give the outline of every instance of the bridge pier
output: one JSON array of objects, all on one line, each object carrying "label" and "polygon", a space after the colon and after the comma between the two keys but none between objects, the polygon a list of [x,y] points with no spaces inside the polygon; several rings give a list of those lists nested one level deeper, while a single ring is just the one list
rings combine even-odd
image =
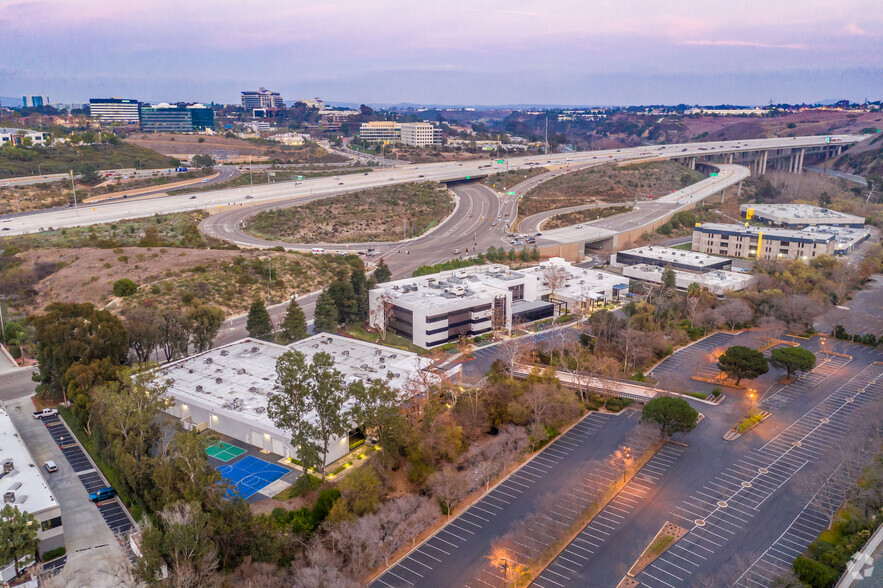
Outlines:
[{"label": "bridge pier", "polygon": [[801,174],[803,171],[803,167],[805,152],[805,148],[800,148],[798,155],[798,162],[796,170],[796,173]]}]

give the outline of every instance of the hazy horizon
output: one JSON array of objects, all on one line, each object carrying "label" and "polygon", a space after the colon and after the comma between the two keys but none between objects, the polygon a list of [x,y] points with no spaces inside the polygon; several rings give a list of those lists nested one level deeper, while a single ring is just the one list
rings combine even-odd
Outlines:
[{"label": "hazy horizon", "polygon": [[453,0],[440,9],[386,0],[356,4],[334,1],[321,5],[279,5],[267,11],[245,9],[241,3],[193,1],[181,5],[164,0],[128,4],[94,0],[85,5],[77,0],[0,0],[0,95],[14,97],[29,94],[48,95],[52,102],[85,102],[94,97],[118,96],[148,101],[194,101],[238,103],[240,91],[262,86],[281,92],[286,102],[317,96],[331,102],[388,104],[483,105],[765,104],[769,102],[810,103],[831,99],[874,100],[883,97],[883,13],[875,0],[843,0],[835,5],[815,0],[772,3],[748,0],[735,9],[720,0],[705,1],[698,10],[681,2],[638,0],[629,3],[601,0],[588,4],[571,0],[536,2],[491,0],[480,4]]}]

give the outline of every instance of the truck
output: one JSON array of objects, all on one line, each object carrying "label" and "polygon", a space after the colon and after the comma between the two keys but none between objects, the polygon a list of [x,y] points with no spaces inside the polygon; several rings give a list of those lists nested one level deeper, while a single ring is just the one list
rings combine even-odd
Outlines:
[{"label": "truck", "polygon": [[34,412],[33,415],[35,419],[42,419],[48,417],[54,416],[58,414],[58,410],[51,408],[46,408],[39,411]]}]

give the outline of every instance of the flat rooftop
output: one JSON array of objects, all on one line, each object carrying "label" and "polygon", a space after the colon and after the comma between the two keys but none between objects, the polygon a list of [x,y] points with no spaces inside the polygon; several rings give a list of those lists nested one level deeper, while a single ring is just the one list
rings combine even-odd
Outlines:
[{"label": "flat rooftop", "polygon": [[731,234],[751,237],[762,233],[764,238],[774,238],[788,240],[800,239],[820,243],[826,243],[835,239],[834,227],[824,227],[828,230],[819,230],[823,227],[810,227],[802,229],[791,229],[772,227],[746,226],[739,224],[713,223],[704,223],[694,229],[703,232],[725,232]]},{"label": "flat rooftop", "polygon": [[169,383],[168,396],[176,398],[178,403],[186,404],[188,398],[214,407],[216,411],[260,422],[269,427],[276,428],[266,413],[267,404],[276,380],[276,361],[286,351],[300,351],[310,360],[315,353],[324,352],[332,356],[335,368],[343,373],[348,382],[359,380],[366,382],[392,374],[391,385],[401,391],[405,388],[416,372],[431,365],[431,361],[416,354],[356,340],[334,334],[318,334],[286,346],[253,339],[245,339],[176,361],[160,369],[158,379]]},{"label": "flat rooftop", "polygon": [[[691,282],[695,282],[713,292],[744,289],[754,281],[753,275],[722,270],[715,270],[699,274],[674,269],[677,287],[684,287]],[[637,279],[643,279],[661,284],[664,268],[647,264],[639,264],[623,268],[624,276],[633,277]]]},{"label": "flat rooftop", "polygon": [[844,248],[851,248],[870,236],[870,230],[866,228],[858,228],[841,226],[818,225],[801,229],[801,233],[823,235],[834,234],[836,241],[835,249],[840,250]]},{"label": "flat rooftop", "polygon": [[381,284],[374,288],[394,293],[396,304],[407,303],[426,309],[445,308],[458,301],[469,300],[480,302],[506,291],[512,286],[536,279],[522,271],[513,271],[507,266],[499,264],[485,264],[422,276],[398,280]]},{"label": "flat rooftop", "polygon": [[864,218],[828,209],[806,204],[743,204],[739,207],[743,213],[753,208],[753,215],[779,222],[792,222],[804,220],[809,221],[815,221],[819,223],[829,222],[848,223],[852,224],[859,223],[864,224]]},{"label": "flat rooftop", "polygon": [[542,296],[552,291],[544,281],[544,275],[547,270],[557,267],[562,268],[567,276],[565,284],[560,287],[556,288],[556,296],[565,296],[576,299],[586,298],[589,293],[602,292],[621,284],[628,284],[628,280],[619,275],[603,271],[575,266],[559,258],[553,258],[536,266],[521,270],[524,274],[536,276],[538,283],[538,295]]},{"label": "flat rooftop", "polygon": [[23,511],[37,513],[59,506],[41,471],[42,465],[36,463],[14,426],[8,414],[4,408],[0,408],[0,464],[11,463],[13,468],[10,472],[4,473],[6,467],[0,468],[0,493],[14,492],[15,500],[13,504]]},{"label": "flat rooftop", "polygon": [[638,248],[620,251],[619,254],[627,254],[663,262],[668,262],[708,267],[716,264],[731,262],[728,258],[706,254],[698,252],[651,245]]}]

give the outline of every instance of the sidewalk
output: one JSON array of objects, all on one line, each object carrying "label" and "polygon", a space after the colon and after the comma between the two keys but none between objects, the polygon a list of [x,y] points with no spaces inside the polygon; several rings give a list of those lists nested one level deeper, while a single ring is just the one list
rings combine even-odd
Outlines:
[{"label": "sidewalk", "polygon": [[870,538],[862,550],[855,555],[837,584],[834,588],[870,588],[883,586],[883,526],[880,526]]}]

